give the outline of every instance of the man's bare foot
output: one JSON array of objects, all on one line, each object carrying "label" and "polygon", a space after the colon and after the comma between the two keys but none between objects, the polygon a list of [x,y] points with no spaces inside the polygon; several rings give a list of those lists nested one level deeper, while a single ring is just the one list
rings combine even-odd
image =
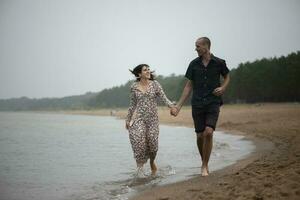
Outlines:
[{"label": "man's bare foot", "polygon": [[154,162],[152,163],[150,163],[150,164],[152,175],[156,175],[157,169],[157,168]]},{"label": "man's bare foot", "polygon": [[201,169],[201,175],[204,176],[208,176],[209,175],[208,168],[204,166],[202,166]]}]

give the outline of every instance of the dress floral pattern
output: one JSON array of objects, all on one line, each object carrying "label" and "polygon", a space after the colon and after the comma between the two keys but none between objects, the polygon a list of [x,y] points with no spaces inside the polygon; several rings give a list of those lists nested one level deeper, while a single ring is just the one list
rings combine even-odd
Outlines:
[{"label": "dress floral pattern", "polygon": [[131,87],[130,98],[130,104],[126,121],[129,125],[129,138],[133,149],[134,157],[138,163],[146,163],[149,158],[151,154],[156,154],[158,150],[158,146],[159,126],[157,106],[158,99],[161,99],[169,108],[173,105],[171,101],[167,98],[160,84],[155,80],[149,83],[147,90],[143,92],[138,89],[138,82],[134,82]]}]

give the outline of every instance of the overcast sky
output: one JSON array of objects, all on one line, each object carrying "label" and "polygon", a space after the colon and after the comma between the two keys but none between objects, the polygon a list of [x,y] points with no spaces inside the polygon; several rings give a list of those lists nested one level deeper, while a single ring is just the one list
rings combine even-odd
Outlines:
[{"label": "overcast sky", "polygon": [[0,0],[0,99],[25,96],[32,98],[51,97],[60,97],[85,93],[89,91],[95,92],[107,88],[125,83],[134,77],[127,70],[141,63],[148,63],[158,75],[184,74],[190,61],[198,55],[194,50],[194,41],[201,36],[208,36],[212,42],[212,52],[218,57],[225,59],[229,68],[236,68],[239,63],[267,57],[286,55],[300,49],[300,0],[294,0],[211,0],[207,1],[195,0],[102,0],[95,1],[85,0],[80,1],[52,0]]}]

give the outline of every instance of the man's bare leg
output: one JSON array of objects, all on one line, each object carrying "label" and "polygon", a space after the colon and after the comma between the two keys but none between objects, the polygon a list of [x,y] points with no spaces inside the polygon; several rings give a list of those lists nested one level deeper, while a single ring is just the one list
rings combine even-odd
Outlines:
[{"label": "man's bare leg", "polygon": [[198,150],[200,154],[202,163],[203,163],[203,132],[199,132],[201,133],[197,133],[197,144]]},{"label": "man's bare leg", "polygon": [[203,132],[199,132],[201,133],[197,133],[197,145],[199,153],[201,157],[202,164],[201,169],[201,175],[203,175],[204,166],[203,163],[204,163],[203,158],[204,158],[203,151],[203,145],[204,139]]},{"label": "man's bare leg", "polygon": [[214,130],[210,127],[206,127],[204,132],[203,135],[203,149],[202,154],[203,152],[202,167],[202,176],[208,176],[209,174],[208,164],[212,149],[213,145],[213,132]]}]

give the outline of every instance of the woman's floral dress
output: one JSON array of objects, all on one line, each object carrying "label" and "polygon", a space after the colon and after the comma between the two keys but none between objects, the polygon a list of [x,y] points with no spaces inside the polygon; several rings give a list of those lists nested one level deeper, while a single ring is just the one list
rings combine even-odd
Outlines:
[{"label": "woman's floral dress", "polygon": [[158,119],[157,102],[158,97],[169,107],[173,105],[171,101],[167,98],[160,84],[155,80],[149,83],[147,90],[143,92],[138,89],[138,82],[134,82],[131,87],[130,100],[130,104],[126,121],[129,125],[129,138],[133,149],[134,157],[138,163],[146,163],[149,158],[151,154],[156,154],[158,150],[159,123]]}]

